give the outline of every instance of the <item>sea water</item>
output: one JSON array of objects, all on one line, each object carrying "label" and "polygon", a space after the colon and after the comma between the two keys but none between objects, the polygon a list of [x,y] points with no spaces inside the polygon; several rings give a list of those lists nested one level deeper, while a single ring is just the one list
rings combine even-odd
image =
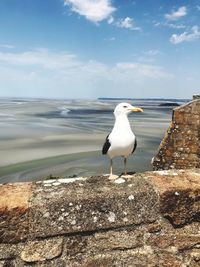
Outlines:
[{"label": "sea water", "polygon": [[[101,154],[102,146],[106,137],[113,127],[114,119],[113,110],[116,105],[123,101],[119,99],[85,100],[30,99],[4,98],[0,98],[0,183],[8,182],[40,180],[52,176],[68,177],[75,176],[101,175],[109,172],[109,160],[106,156]],[[128,162],[128,171],[133,172],[138,172],[147,170],[151,170],[151,159],[155,154],[162,139],[169,125],[172,114],[173,102],[181,104],[187,101],[183,100],[174,100],[133,99],[129,100],[122,100],[143,108],[144,112],[130,114],[129,117],[132,129],[136,135],[138,146],[134,154],[129,157]],[[113,165],[114,173],[119,174],[123,172],[123,158],[116,158]]]}]

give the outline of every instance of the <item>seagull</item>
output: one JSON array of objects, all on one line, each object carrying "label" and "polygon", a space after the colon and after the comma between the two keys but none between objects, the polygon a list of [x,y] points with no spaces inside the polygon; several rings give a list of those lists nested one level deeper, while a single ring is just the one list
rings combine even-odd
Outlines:
[{"label": "seagull", "polygon": [[105,142],[102,149],[102,154],[106,154],[109,156],[110,160],[110,172],[109,179],[115,179],[117,175],[113,175],[113,158],[116,157],[120,156],[124,157],[124,175],[127,175],[127,166],[126,168],[127,161],[127,157],[132,154],[135,150],[137,146],[137,141],[135,136],[131,129],[131,127],[128,119],[128,115],[132,112],[143,112],[143,111],[140,107],[135,107],[128,103],[121,103],[116,106],[114,110],[115,122],[114,126],[111,132],[106,138]]}]

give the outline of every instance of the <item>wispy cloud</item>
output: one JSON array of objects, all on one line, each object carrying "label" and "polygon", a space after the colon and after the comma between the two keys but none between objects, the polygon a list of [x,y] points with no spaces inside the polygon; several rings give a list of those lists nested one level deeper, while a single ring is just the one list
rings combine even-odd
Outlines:
[{"label": "wispy cloud", "polygon": [[194,41],[200,38],[200,34],[199,27],[196,25],[192,27],[191,33],[185,32],[182,33],[178,35],[179,34],[173,34],[170,39],[170,42],[173,44],[178,44],[184,42],[189,42]]},{"label": "wispy cloud", "polygon": [[110,42],[116,41],[116,37],[113,36],[109,38],[105,38],[104,40]]},{"label": "wispy cloud", "polygon": [[110,16],[110,17],[107,22],[109,23],[107,24],[111,24],[115,21],[114,20],[113,16]]},{"label": "wispy cloud", "polygon": [[187,10],[186,6],[181,6],[181,7],[177,9],[179,10],[174,11],[174,10],[170,12],[172,13],[165,14],[165,18],[172,21],[180,19],[182,17],[186,16],[187,14]]},{"label": "wispy cloud", "polygon": [[122,63],[117,63],[117,68],[121,71],[119,72],[124,71],[128,73],[132,73],[132,75],[141,76],[150,78],[154,79],[167,78],[172,78],[172,74],[169,73],[165,71],[162,67],[149,64],[144,64],[132,62],[120,62]]},{"label": "wispy cloud", "polygon": [[69,6],[73,12],[75,12],[82,16],[83,16],[88,20],[93,22],[96,23],[100,22],[106,19],[111,19],[112,13],[117,9],[112,5],[111,0],[64,0],[64,4],[65,6]]},{"label": "wispy cloud", "polygon": [[172,23],[171,21],[169,22],[170,21],[161,22],[155,21],[153,22],[155,27],[167,27],[173,29],[182,29],[186,28],[186,25],[177,23],[177,22]]},{"label": "wispy cloud", "polygon": [[126,19],[122,19],[118,21],[117,26],[121,28],[132,29],[133,27],[133,19],[129,17],[124,18]]},{"label": "wispy cloud", "polygon": [[144,54],[150,56],[154,56],[162,54],[159,50],[153,49],[151,50],[147,50],[149,51],[144,52]]},{"label": "wispy cloud", "polygon": [[115,24],[117,27],[131,30],[141,30],[141,28],[135,26],[135,24],[133,18],[127,17],[123,19],[119,19]]},{"label": "wispy cloud", "polygon": [[[134,62],[117,62],[114,66],[103,64],[103,63],[91,60],[84,62],[78,59],[76,55],[65,53],[67,52],[53,52],[47,49],[39,49],[32,51],[28,51],[21,53],[6,53],[0,52],[0,66],[6,66],[28,67],[32,67],[32,71],[36,69],[41,69],[57,71],[66,71],[66,74],[70,72],[67,71],[74,69],[73,70],[77,69],[77,73],[84,70],[90,70],[90,72],[94,72],[95,69],[98,65],[98,71],[101,65],[101,70],[102,69],[111,71],[115,69],[126,70],[133,70],[144,74],[144,76],[152,77],[156,77],[156,73],[158,77],[159,77],[168,75],[161,67],[145,64]],[[149,50],[147,55],[156,55],[160,52],[156,50]]]},{"label": "wispy cloud", "polygon": [[163,52],[159,52],[161,51],[154,49],[150,49],[152,50],[149,50],[142,52],[142,54],[138,59],[139,62],[147,63],[151,63],[155,62],[158,56],[163,54],[161,53]]},{"label": "wispy cloud", "polygon": [[182,24],[166,23],[165,26],[168,26],[169,28],[176,29],[182,29],[186,28],[186,26]]},{"label": "wispy cloud", "polygon": [[14,49],[16,47],[14,45],[6,44],[0,44],[0,48],[10,49]]},{"label": "wispy cloud", "polygon": [[0,52],[0,64],[3,65],[17,66],[22,67],[26,66],[40,68],[52,70],[57,69],[64,69],[68,67],[68,66],[72,67],[76,67],[80,64],[79,63],[75,55],[71,54],[63,53],[65,52],[54,53],[50,51],[47,49],[36,49],[38,50],[30,51],[26,51],[22,53],[13,53],[9,52],[6,53]]},{"label": "wispy cloud", "polygon": [[116,88],[124,88],[128,92],[132,86],[138,82],[144,84],[150,82],[161,82],[163,79],[168,80],[173,76],[160,66],[149,64],[144,64],[132,61],[128,62],[117,62],[113,64],[105,64],[107,63],[91,60],[81,61],[78,56],[64,52],[56,52],[46,49],[39,49],[32,51],[27,51],[20,53],[0,52],[0,76],[1,86],[7,88],[7,87],[26,92],[28,87],[31,95],[37,89],[38,94],[42,95],[43,93],[48,94],[49,97],[55,95],[55,87],[57,96],[62,95],[66,95],[69,97],[80,97],[80,89],[84,88],[84,93],[85,97],[89,97],[103,93],[107,94],[108,88],[114,92],[116,92]]}]

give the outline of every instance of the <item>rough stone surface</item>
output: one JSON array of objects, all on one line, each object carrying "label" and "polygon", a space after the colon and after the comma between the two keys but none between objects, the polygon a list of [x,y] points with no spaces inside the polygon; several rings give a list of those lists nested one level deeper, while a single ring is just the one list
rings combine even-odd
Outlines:
[{"label": "rough stone surface", "polygon": [[151,172],[147,179],[152,183],[156,191],[159,192],[160,200],[160,211],[163,216],[168,219],[176,226],[179,226],[188,223],[192,221],[200,221],[200,169],[194,169],[191,176],[191,171],[186,170],[162,171]]},{"label": "rough stone surface", "polygon": [[63,240],[62,238],[52,238],[50,239],[43,240],[37,241],[30,241],[26,244],[21,253],[21,259],[26,262],[33,262],[49,260],[54,259],[54,258],[59,256],[62,252],[62,248]]},{"label": "rough stone surface", "polygon": [[11,259],[12,259],[19,255],[19,254],[21,250],[21,246],[18,244],[0,244],[0,260]]},{"label": "rough stone surface", "polygon": [[120,227],[128,225],[152,222],[156,220],[158,215],[158,200],[157,195],[150,184],[141,176],[137,175],[132,179],[126,179],[124,183],[118,184],[109,181],[107,177],[92,177],[83,183],[77,182],[67,184],[53,185],[46,187],[44,183],[38,184],[35,192],[33,198],[30,214],[31,221],[30,226],[30,234],[34,237],[38,237],[49,236],[74,232],[83,232]]},{"label": "rough stone surface", "polygon": [[172,120],[168,129],[165,136],[160,145],[157,153],[152,162],[154,170],[177,169],[200,168],[200,98],[196,97],[194,100],[173,110]]},{"label": "rough stone surface", "polygon": [[29,200],[31,196],[32,192],[32,188],[33,184],[31,183],[18,183],[14,184],[0,185],[0,242],[3,243],[11,243],[11,242],[15,243],[26,239],[28,234],[28,229],[29,225],[28,222]]},{"label": "rough stone surface", "polygon": [[[5,223],[0,224],[0,230],[4,232],[4,236],[10,236],[10,231],[12,227],[21,229],[21,216],[17,217],[14,208],[24,208],[26,212],[26,231],[19,234],[24,238],[14,239],[16,244],[13,244],[13,236],[5,242],[4,238],[0,245],[0,266],[5,267],[90,267],[194,267],[200,266],[200,169],[189,170],[170,170],[141,173],[128,177],[121,177],[124,183],[118,183],[111,181],[106,177],[94,177],[69,180],[65,179],[51,180],[29,184],[0,185],[3,198],[1,205],[10,209],[10,222],[13,222],[12,215],[15,219],[16,225],[9,226],[9,221],[6,229]],[[19,202],[14,201],[15,195]]]}]

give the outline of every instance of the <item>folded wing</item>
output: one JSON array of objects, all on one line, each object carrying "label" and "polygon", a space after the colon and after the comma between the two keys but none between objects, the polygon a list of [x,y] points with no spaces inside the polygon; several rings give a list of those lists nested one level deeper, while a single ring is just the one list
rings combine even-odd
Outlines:
[{"label": "folded wing", "polygon": [[105,142],[102,149],[102,154],[107,154],[108,151],[111,145],[110,141],[109,140],[109,134],[106,138]]}]

